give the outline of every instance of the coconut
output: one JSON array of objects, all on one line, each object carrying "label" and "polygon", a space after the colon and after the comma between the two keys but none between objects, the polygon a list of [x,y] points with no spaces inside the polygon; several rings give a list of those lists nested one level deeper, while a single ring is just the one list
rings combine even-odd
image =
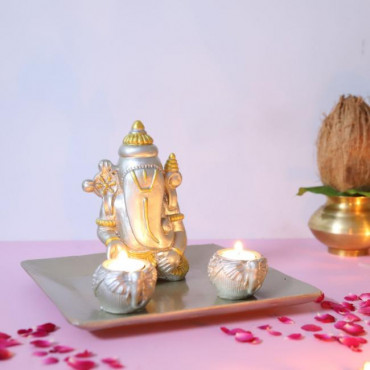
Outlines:
[{"label": "coconut", "polygon": [[370,106],[360,97],[350,95],[346,97],[342,96],[337,104],[330,113],[324,120],[320,129],[317,142],[317,158],[320,175],[323,184],[330,186],[339,191],[345,191],[350,189],[365,190],[370,190]]}]

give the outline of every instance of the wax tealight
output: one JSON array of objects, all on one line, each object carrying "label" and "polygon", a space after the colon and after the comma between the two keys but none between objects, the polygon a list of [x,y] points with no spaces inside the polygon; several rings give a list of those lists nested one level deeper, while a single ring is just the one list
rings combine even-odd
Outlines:
[{"label": "wax tealight", "polygon": [[143,261],[136,259],[128,258],[127,254],[123,252],[120,252],[118,256],[114,259],[106,260],[104,263],[104,267],[112,271],[119,271],[132,272],[142,270],[145,265]]},{"label": "wax tealight", "polygon": [[245,250],[241,241],[237,241],[234,245],[234,248],[226,249],[222,251],[222,255],[226,258],[234,260],[239,260],[246,261],[253,260],[261,258],[261,256],[258,252]]}]

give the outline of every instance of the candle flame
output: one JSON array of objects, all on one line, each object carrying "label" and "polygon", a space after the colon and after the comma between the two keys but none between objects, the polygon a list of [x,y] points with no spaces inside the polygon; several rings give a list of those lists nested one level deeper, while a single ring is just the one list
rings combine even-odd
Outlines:
[{"label": "candle flame", "polygon": [[234,246],[234,250],[239,253],[243,251],[244,247],[242,241],[239,240],[235,242]]},{"label": "candle flame", "polygon": [[364,363],[362,370],[370,370],[370,362],[368,361]]},{"label": "candle flame", "polygon": [[126,260],[128,259],[128,255],[126,251],[125,250],[121,250],[118,254],[116,258],[116,260],[121,261],[121,262]]}]

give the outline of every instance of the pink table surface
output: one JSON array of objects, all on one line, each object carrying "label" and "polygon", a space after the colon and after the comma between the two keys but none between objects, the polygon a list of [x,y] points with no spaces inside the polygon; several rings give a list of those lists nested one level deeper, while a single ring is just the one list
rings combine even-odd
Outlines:
[{"label": "pink table surface", "polygon": [[[104,250],[97,241],[52,242],[1,242],[1,280],[0,330],[17,337],[17,329],[30,327],[46,322],[53,322],[61,328],[50,337],[60,344],[68,345],[80,350],[89,349],[97,354],[96,360],[108,356],[118,356],[127,369],[180,369],[233,369],[327,369],[361,369],[365,361],[370,361],[370,343],[363,345],[363,353],[356,353],[337,343],[327,343],[319,341],[311,334],[300,330],[301,325],[316,322],[313,318],[316,312],[323,311],[317,303],[312,303],[228,316],[212,317],[160,324],[113,329],[95,333],[82,330],[69,324],[48,298],[19,265],[22,260],[97,253]],[[291,240],[245,240],[246,247],[259,251],[267,257],[271,266],[287,274],[320,288],[328,298],[342,302],[345,294],[370,292],[370,256],[358,258],[342,258],[329,255],[324,246],[311,239]],[[32,349],[28,339],[21,338],[25,345],[9,348],[16,354],[12,359],[0,362],[0,369],[45,369],[42,359],[31,355]],[[240,327],[251,330],[263,340],[259,345],[236,342],[233,337],[225,335],[219,329],[222,324],[228,327]],[[267,323],[283,333],[283,337],[274,337],[256,327]],[[224,246],[231,246],[232,240],[194,240],[189,244],[214,243]],[[291,341],[284,337],[292,332],[302,332],[306,337],[300,341]],[[275,317],[285,314],[296,321],[293,325],[282,324]],[[318,324],[324,327],[325,332],[336,332],[331,324]],[[50,368],[69,368],[63,361]],[[98,369],[108,369],[108,365],[100,364]],[[364,336],[370,342],[370,334]],[[368,332],[370,327],[364,323]]]}]

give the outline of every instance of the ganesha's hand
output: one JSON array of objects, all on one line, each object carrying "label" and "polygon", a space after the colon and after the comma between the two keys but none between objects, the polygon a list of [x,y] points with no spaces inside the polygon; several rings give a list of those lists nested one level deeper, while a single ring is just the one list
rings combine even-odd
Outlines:
[{"label": "ganesha's hand", "polygon": [[126,251],[126,247],[124,243],[120,240],[116,239],[108,243],[107,248],[107,258],[110,259],[116,259],[121,251]]},{"label": "ganesha's hand", "polygon": [[181,261],[181,257],[180,253],[176,250],[174,249],[170,249],[172,250],[157,253],[157,267],[159,271],[166,274],[166,273],[170,273],[179,266],[179,265]]}]

